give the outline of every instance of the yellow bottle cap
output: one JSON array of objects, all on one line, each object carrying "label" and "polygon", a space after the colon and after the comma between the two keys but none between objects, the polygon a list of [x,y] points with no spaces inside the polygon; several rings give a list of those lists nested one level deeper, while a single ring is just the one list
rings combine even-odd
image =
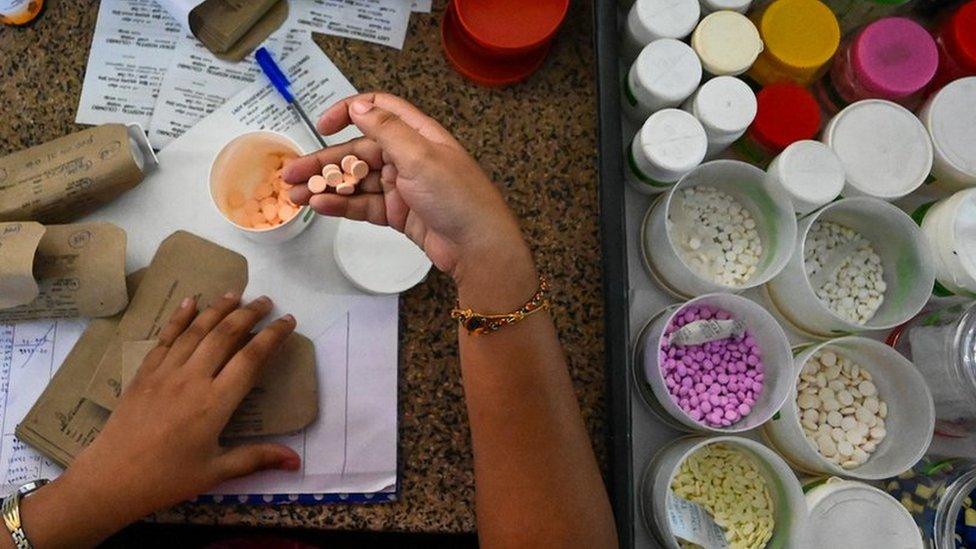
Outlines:
[{"label": "yellow bottle cap", "polygon": [[762,12],[757,25],[766,48],[754,67],[754,77],[763,84],[780,79],[792,80],[802,85],[808,85],[819,75],[818,71],[832,58],[838,47],[840,39],[840,31],[836,17],[829,7],[818,0],[776,0]]},{"label": "yellow bottle cap", "polygon": [[763,43],[755,26],[747,17],[734,11],[724,10],[714,12],[703,18],[692,35],[691,44],[700,57],[704,69],[712,75],[738,75],[749,69],[763,48]]}]

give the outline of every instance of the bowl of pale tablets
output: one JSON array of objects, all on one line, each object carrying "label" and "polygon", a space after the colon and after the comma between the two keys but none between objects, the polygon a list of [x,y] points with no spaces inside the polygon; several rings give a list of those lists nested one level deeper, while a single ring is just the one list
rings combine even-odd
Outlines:
[{"label": "bowl of pale tablets", "polygon": [[926,452],[933,435],[935,418],[933,400],[922,376],[912,364],[891,347],[875,340],[856,336],[848,336],[805,347],[795,358],[796,379],[791,394],[777,416],[764,425],[765,434],[786,459],[798,468],[811,473],[835,475],[864,479],[879,479],[896,476],[911,468]]},{"label": "bowl of pale tablets", "polygon": [[247,237],[258,242],[277,243],[293,238],[304,230],[314,219],[310,208],[293,203],[288,195],[291,185],[284,181],[281,172],[287,161],[302,155],[300,147],[292,140],[284,135],[269,131],[256,131],[243,134],[231,140],[218,152],[211,166],[209,181],[212,201],[220,214]]},{"label": "bowl of pale tablets", "polygon": [[645,524],[663,546],[673,549],[695,547],[730,547],[748,549],[761,549],[765,547],[799,547],[806,519],[806,505],[800,484],[786,462],[767,447],[753,440],[732,436],[714,437],[686,437],[675,441],[658,452],[645,469],[641,481],[639,503]]},{"label": "bowl of pale tablets", "polygon": [[663,289],[682,299],[713,292],[738,292],[763,284],[777,274],[791,257],[796,238],[797,224],[791,201],[783,189],[768,182],[763,171],[747,163],[731,160],[716,160],[701,165],[687,174],[647,211],[642,228],[642,253],[647,270]]},{"label": "bowl of pale tablets", "polygon": [[797,243],[793,255],[780,274],[766,285],[770,301],[783,318],[801,331],[816,337],[830,337],[845,333],[894,328],[916,315],[929,299],[935,279],[934,262],[925,237],[915,222],[899,208],[876,198],[854,197],[833,202],[802,219],[798,226]]}]

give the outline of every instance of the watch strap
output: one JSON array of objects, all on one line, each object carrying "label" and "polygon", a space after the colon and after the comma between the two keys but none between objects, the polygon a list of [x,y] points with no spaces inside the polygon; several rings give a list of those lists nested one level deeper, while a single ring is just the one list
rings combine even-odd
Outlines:
[{"label": "watch strap", "polygon": [[17,549],[32,549],[33,547],[23,529],[20,514],[20,501],[25,496],[45,485],[49,481],[41,479],[23,485],[5,498],[0,506],[0,511],[5,525],[12,538],[14,544]]}]

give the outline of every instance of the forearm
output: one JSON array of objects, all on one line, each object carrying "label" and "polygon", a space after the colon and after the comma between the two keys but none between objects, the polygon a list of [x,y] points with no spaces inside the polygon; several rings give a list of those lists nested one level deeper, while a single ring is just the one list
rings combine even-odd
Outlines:
[{"label": "forearm", "polygon": [[[606,493],[580,413],[557,334],[548,313],[541,312],[489,335],[460,334],[461,365],[473,443],[478,521],[481,539],[487,546],[503,545],[607,547],[616,545],[613,519]],[[485,268],[459,282],[459,303],[480,312],[497,313],[508,312],[522,305],[539,284],[529,253],[518,251],[498,268]]]}]

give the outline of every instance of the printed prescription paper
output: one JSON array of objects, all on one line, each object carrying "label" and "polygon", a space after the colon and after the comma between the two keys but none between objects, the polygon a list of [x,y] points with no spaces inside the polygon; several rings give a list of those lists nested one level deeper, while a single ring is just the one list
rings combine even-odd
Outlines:
[{"label": "printed prescription paper", "polygon": [[411,11],[411,0],[307,0],[290,4],[295,16],[288,16],[297,26],[311,31],[367,41],[400,49],[403,47]]},{"label": "printed prescription paper", "polygon": [[82,124],[101,124],[109,122],[134,123],[148,128],[153,111],[157,94],[179,38],[183,33],[181,26],[168,12],[153,0],[114,0],[100,3],[97,21],[87,63],[79,106],[75,121]]},{"label": "printed prescription paper", "polygon": [[[191,34],[184,34],[177,43],[176,52],[161,84],[149,130],[149,141],[157,148],[161,149],[177,138],[202,119],[224,104],[228,99],[243,90],[251,83],[264,77],[252,54],[240,62],[234,63],[216,58],[204,45]],[[272,35],[263,45],[279,60],[283,60],[304,43],[312,40],[307,30],[291,28]]]}]

